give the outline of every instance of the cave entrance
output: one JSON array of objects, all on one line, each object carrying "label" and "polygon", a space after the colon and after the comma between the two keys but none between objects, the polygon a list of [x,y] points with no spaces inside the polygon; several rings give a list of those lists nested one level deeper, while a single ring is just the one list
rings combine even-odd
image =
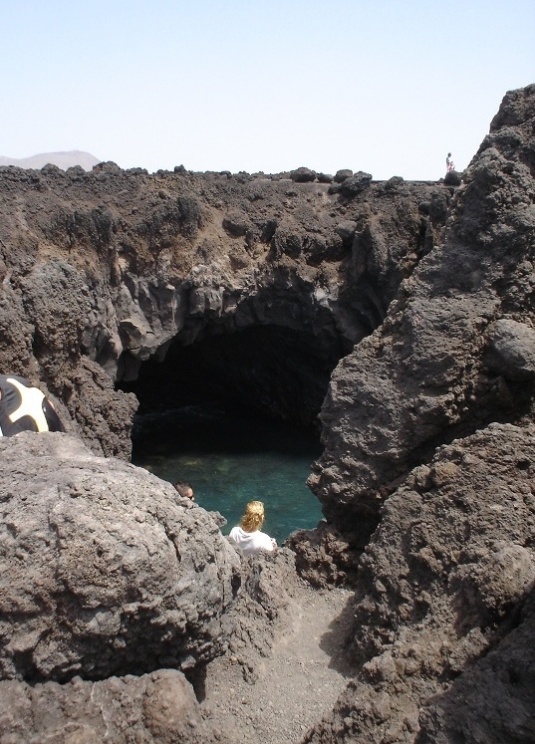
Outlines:
[{"label": "cave entrance", "polygon": [[136,393],[140,403],[133,425],[133,461],[169,481],[184,480],[191,482],[196,492],[196,500],[206,509],[220,512],[227,520],[225,534],[240,517],[245,503],[253,498],[264,501],[267,513],[266,530],[282,542],[292,530],[314,527],[322,516],[319,503],[305,484],[311,463],[322,454],[317,417],[327,389],[331,373],[343,351],[324,346],[311,334],[270,325],[245,329],[231,334],[208,333],[192,344],[184,345],[179,336],[171,342],[163,361],[149,360],[142,363],[136,381],[119,383],[119,389]]}]

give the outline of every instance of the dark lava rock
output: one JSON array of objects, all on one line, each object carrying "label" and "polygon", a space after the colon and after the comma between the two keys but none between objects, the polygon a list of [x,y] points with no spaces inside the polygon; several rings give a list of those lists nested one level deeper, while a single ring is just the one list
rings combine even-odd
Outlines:
[{"label": "dark lava rock", "polygon": [[360,193],[369,187],[372,179],[372,175],[361,171],[343,180],[340,185],[340,193],[348,197],[353,197]]},{"label": "dark lava rock", "polygon": [[334,181],[337,183],[341,183],[347,179],[353,176],[353,171],[349,169],[341,169],[336,172],[336,173],[334,177]]},{"label": "dark lava rock", "polygon": [[444,179],[444,183],[449,186],[460,186],[462,182],[462,176],[460,172],[454,171],[450,171],[446,173]]},{"label": "dark lava rock", "polygon": [[[533,232],[535,228],[533,163],[535,151],[531,134],[535,117],[535,85],[505,96],[502,117],[516,118],[515,128],[525,145],[511,152],[507,141],[501,153],[501,129],[493,129],[466,171],[464,184],[452,198],[444,239],[427,252],[388,310],[387,318],[378,331],[364,339],[336,366],[321,413],[325,449],[310,485],[322,501],[326,517],[344,532],[369,519],[372,530],[383,500],[416,462],[426,462],[439,441],[479,429],[498,418],[520,424],[532,417],[535,407],[531,387],[507,382],[528,372],[517,353],[528,346],[533,320]],[[374,235],[372,220],[359,235],[362,261],[372,245],[380,256],[388,250],[381,237]],[[430,199],[435,215],[443,213],[445,204],[440,195]],[[507,345],[503,332],[503,321],[507,321]],[[516,323],[525,325],[520,335]],[[491,352],[491,367],[486,363]]]},{"label": "dark lava rock", "polygon": [[11,438],[0,438],[0,501],[2,508],[0,567],[0,677],[32,681],[53,680],[64,681],[77,675],[94,680],[115,674],[143,673],[167,666],[190,670],[219,653],[221,641],[221,616],[231,600],[239,563],[237,555],[207,513],[188,499],[179,498],[172,485],[123,461],[96,457],[79,441],[64,434],[26,432]]},{"label": "dark lava rock", "polygon": [[510,380],[516,381],[529,380],[535,378],[535,331],[532,327],[511,319],[499,319],[489,330],[489,344],[486,356],[486,363],[492,370]]},{"label": "dark lava rock", "polygon": [[[430,199],[430,185],[409,183],[403,191],[388,193],[378,184],[349,199],[330,190],[341,185],[314,181],[290,181],[287,173],[273,177],[263,174],[193,173],[181,168],[149,175],[141,169],[122,170],[106,162],[90,172],[71,174],[53,168],[50,172],[0,168],[0,329],[4,342],[0,347],[0,370],[27,377],[58,402],[73,434],[80,435],[95,453],[129,459],[133,445],[130,438],[133,416],[139,404],[132,392],[147,366],[156,361],[167,369],[161,378],[168,388],[176,377],[169,349],[205,345],[206,377],[219,382],[224,391],[262,414],[305,423],[315,423],[331,370],[341,355],[380,324],[401,280],[409,276],[423,254],[439,240],[444,226],[421,215],[416,205]],[[336,233],[340,225],[354,222],[362,235],[373,221],[373,237],[354,246],[349,235]],[[241,345],[243,334],[263,333],[267,329],[275,330],[260,359],[261,340]],[[298,358],[288,365],[285,332],[299,334]],[[219,338],[230,342],[224,365],[212,345]],[[285,374],[271,370],[283,358]]]},{"label": "dark lava rock", "polygon": [[[453,744],[461,739],[472,744],[483,742],[531,742],[535,712],[535,687],[528,660],[533,659],[533,587],[535,579],[535,504],[532,481],[535,470],[535,428],[493,424],[488,429],[439,449],[430,464],[417,467],[384,504],[382,519],[361,559],[354,610],[356,623],[353,649],[362,666],[331,714],[304,739],[315,744],[335,741],[377,744],[387,741]],[[527,596],[532,598],[525,613],[521,612]],[[513,631],[521,618],[524,624]]]},{"label": "dark lava rock", "polygon": [[356,567],[363,549],[356,549],[354,535],[351,541],[345,536],[326,522],[322,521],[314,530],[300,530],[292,533],[283,544],[295,553],[295,566],[299,575],[314,587],[326,589],[339,585],[351,584],[355,582],[356,576]]},{"label": "dark lava rock", "polygon": [[290,177],[292,181],[300,183],[311,182],[316,180],[316,172],[308,168],[304,167],[300,167],[290,172]]}]

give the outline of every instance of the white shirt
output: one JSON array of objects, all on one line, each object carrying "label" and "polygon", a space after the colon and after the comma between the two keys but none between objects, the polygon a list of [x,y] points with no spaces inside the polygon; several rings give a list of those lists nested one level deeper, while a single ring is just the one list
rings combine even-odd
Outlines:
[{"label": "white shirt", "polygon": [[244,555],[252,555],[257,553],[261,550],[272,552],[275,546],[275,542],[265,533],[258,530],[251,532],[246,532],[240,526],[235,526],[231,531],[229,535],[230,540],[239,547],[243,551]]}]

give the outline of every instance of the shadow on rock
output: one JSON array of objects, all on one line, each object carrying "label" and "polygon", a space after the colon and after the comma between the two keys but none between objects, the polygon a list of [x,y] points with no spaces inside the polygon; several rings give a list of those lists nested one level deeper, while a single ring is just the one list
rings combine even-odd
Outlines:
[{"label": "shadow on rock", "polygon": [[333,621],[329,627],[329,631],[323,635],[320,642],[320,646],[331,658],[329,665],[332,668],[336,669],[339,673],[348,678],[353,677],[356,671],[356,660],[352,648],[355,630],[355,606],[354,597],[350,595],[342,611]]}]

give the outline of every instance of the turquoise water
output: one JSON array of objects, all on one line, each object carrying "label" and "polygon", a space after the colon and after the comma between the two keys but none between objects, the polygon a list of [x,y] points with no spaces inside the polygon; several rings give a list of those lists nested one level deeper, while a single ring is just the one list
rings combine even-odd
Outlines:
[{"label": "turquoise water", "polygon": [[150,415],[138,420],[143,436],[135,436],[133,462],[169,482],[181,480],[190,482],[194,488],[196,501],[207,510],[220,512],[228,521],[221,531],[226,535],[238,521],[247,502],[254,499],[264,501],[266,513],[265,531],[282,543],[293,530],[314,528],[322,517],[319,502],[306,486],[311,464],[322,453],[318,437],[312,432],[295,428],[283,423],[248,418],[245,414],[218,407],[189,406],[163,415]]}]

